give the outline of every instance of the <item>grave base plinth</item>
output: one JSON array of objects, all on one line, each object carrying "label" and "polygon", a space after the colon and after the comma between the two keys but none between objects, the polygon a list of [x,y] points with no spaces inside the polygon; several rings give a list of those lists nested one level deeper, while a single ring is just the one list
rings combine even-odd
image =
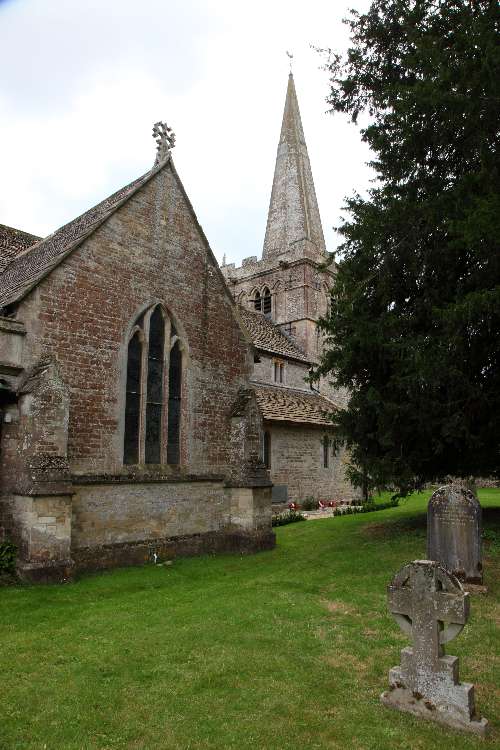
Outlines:
[{"label": "grave base plinth", "polygon": [[[455,711],[449,704],[443,705],[437,704],[415,692],[403,686],[393,686],[388,690],[381,694],[381,702],[388,707],[401,711],[408,712],[419,717],[430,720],[457,730],[469,732],[481,737],[486,737],[489,728],[488,721],[484,718],[479,719],[469,718],[459,711]],[[473,689],[473,686],[463,682],[461,687]]]}]

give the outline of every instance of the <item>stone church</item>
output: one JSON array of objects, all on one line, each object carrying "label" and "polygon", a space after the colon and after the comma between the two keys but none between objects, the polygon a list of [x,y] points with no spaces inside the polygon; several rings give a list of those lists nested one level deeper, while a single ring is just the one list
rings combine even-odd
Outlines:
[{"label": "stone church", "polygon": [[353,491],[343,477],[343,457],[333,452],[330,414],[340,402],[328,384],[310,385],[304,380],[322,348],[315,321],[326,312],[332,271],[319,271],[327,256],[293,80],[290,75],[262,261],[247,259],[239,269],[227,264],[220,270],[172,161],[173,133],[162,123],[156,123],[157,156],[153,169],[44,239],[1,225],[0,231],[0,535],[17,543],[19,573],[29,580],[65,580],[75,572],[131,564],[178,555],[231,550],[255,551],[272,547],[271,502],[305,497],[350,499]]}]

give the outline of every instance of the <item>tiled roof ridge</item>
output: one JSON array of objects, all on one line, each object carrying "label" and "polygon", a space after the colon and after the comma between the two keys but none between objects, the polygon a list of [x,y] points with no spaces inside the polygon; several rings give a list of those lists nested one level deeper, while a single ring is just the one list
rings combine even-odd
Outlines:
[{"label": "tiled roof ridge", "polygon": [[254,380],[249,381],[253,387],[254,386],[265,388],[278,392],[286,391],[291,392],[297,395],[308,397],[318,398],[325,400],[335,408],[338,408],[337,404],[327,396],[315,390],[302,389],[297,387]]},{"label": "tiled roof ridge", "polygon": [[[310,360],[297,344],[281,329],[279,325],[268,319],[262,312],[250,310],[238,304],[238,309],[243,320],[243,324],[247,326],[255,347],[264,351],[298,360],[310,364]],[[257,329],[251,325],[252,319],[258,328]],[[268,338],[266,341],[266,334]]]},{"label": "tiled roof ridge", "polygon": [[255,383],[251,383],[256,395],[258,405],[264,419],[271,421],[310,424],[323,427],[334,426],[328,416],[338,408],[333,401],[317,392],[307,392],[281,386],[275,386],[268,384],[263,385]]},{"label": "tiled roof ridge", "polygon": [[120,189],[38,242],[19,253],[5,268],[0,277],[1,286],[0,293],[0,308],[19,301],[49,273],[73,250],[134,194],[143,185],[163,168],[171,159],[167,159]]}]

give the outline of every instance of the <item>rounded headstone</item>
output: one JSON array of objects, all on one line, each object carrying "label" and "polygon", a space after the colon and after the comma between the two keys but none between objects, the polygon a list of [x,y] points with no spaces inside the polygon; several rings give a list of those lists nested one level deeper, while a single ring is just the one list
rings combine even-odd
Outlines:
[{"label": "rounded headstone", "polygon": [[459,485],[447,485],[435,491],[429,501],[427,515],[427,558],[438,562],[462,581],[482,584],[481,519],[481,507],[477,499],[471,491]]}]

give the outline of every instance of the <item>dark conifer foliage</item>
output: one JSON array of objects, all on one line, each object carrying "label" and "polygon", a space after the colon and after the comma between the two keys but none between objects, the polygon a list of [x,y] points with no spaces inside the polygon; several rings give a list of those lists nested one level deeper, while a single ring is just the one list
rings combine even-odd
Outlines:
[{"label": "dark conifer foliage", "polygon": [[358,484],[395,485],[403,495],[424,482],[448,475],[500,475],[500,175],[499,152],[500,104],[500,12],[497,0],[374,0],[367,14],[351,13],[351,46],[344,58],[330,54],[327,65],[332,79],[328,101],[333,111],[348,113],[355,123],[360,113],[368,113],[370,123],[361,134],[373,151],[377,179],[366,200],[358,194],[347,200],[348,217],[340,228],[344,241],[332,298],[331,317],[321,322],[328,342],[318,373],[332,376],[351,393],[347,410],[337,417],[340,432],[353,452],[353,477]]}]

